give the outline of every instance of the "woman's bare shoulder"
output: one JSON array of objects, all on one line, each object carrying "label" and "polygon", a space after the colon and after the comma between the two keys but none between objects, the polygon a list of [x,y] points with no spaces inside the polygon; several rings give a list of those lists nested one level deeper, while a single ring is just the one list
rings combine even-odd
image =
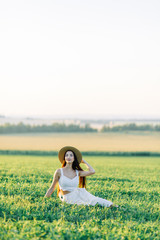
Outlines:
[{"label": "woman's bare shoulder", "polygon": [[54,174],[54,177],[58,177],[58,179],[61,175],[61,169],[60,168],[56,170]]}]

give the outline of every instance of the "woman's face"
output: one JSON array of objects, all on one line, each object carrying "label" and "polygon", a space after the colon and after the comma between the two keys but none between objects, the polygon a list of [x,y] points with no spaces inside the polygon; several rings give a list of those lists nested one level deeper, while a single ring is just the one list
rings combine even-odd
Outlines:
[{"label": "woman's face", "polygon": [[65,159],[66,163],[71,164],[74,162],[74,155],[72,151],[67,151],[65,154]]}]

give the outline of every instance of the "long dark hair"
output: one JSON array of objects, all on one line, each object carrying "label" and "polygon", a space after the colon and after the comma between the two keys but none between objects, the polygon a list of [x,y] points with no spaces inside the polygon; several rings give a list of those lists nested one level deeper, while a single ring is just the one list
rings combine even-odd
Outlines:
[{"label": "long dark hair", "polygon": [[[74,162],[72,164],[72,169],[75,170],[80,170],[84,171],[83,170],[80,166],[76,156],[74,152],[71,150],[67,150],[64,155],[63,159],[62,168],[66,166],[65,155],[67,151],[72,151],[74,156]],[[86,177],[80,177],[79,175],[79,188],[86,188]],[[57,192],[57,197],[60,191],[60,188],[58,183]]]}]

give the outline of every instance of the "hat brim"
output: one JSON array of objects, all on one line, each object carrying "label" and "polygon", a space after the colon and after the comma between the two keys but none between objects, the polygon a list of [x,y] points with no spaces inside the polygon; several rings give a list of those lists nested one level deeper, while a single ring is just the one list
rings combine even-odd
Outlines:
[{"label": "hat brim", "polygon": [[70,151],[69,150],[74,152],[77,158],[78,163],[80,164],[82,160],[82,155],[80,151],[74,147],[70,146],[66,146],[61,149],[60,150],[58,154],[59,159],[62,164],[64,160],[64,155],[66,151]]}]

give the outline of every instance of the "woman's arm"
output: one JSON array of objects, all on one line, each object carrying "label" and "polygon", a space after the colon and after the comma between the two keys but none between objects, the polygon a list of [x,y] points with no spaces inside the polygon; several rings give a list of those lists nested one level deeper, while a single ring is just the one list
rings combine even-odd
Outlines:
[{"label": "woman's arm", "polygon": [[47,192],[46,191],[45,197],[50,197],[50,195],[54,192],[56,185],[58,182],[60,175],[60,169],[57,169],[54,174],[53,180],[51,185]]},{"label": "woman's arm", "polygon": [[95,173],[95,171],[92,167],[92,166],[87,163],[83,158],[81,162],[82,163],[83,163],[87,166],[88,170],[89,171],[83,171],[79,170],[79,176],[83,176],[81,177],[86,176],[87,176],[91,175]]}]

